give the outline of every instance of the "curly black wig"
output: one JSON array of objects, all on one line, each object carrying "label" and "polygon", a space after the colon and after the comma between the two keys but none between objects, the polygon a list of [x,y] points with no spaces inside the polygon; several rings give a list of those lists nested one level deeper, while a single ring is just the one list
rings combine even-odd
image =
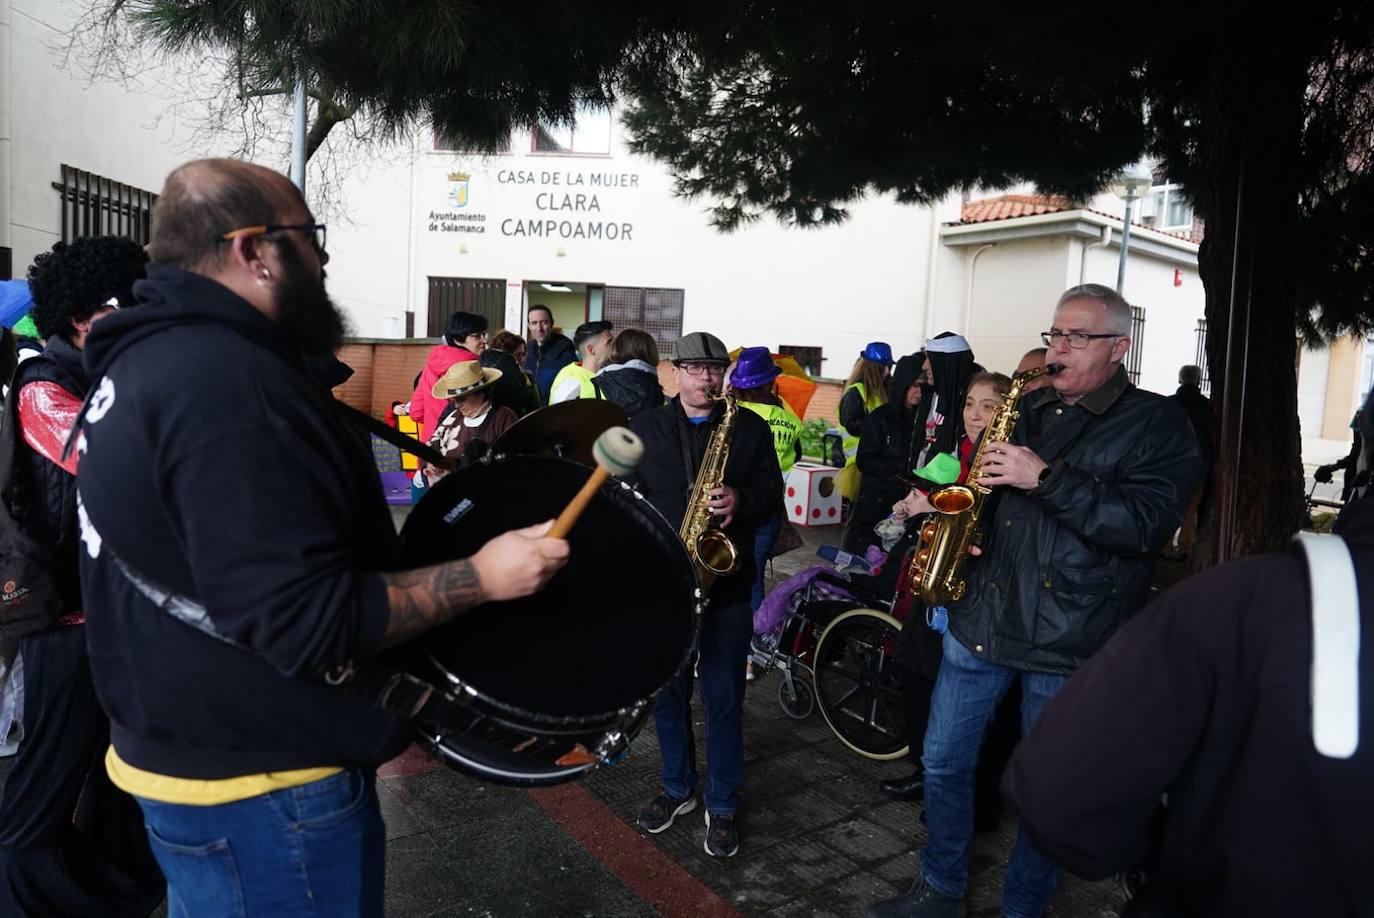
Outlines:
[{"label": "curly black wig", "polygon": [[70,338],[73,321],[82,321],[89,318],[112,298],[116,298],[121,308],[134,303],[132,289],[134,282],[144,277],[147,257],[140,245],[127,237],[101,236],[80,238],[70,243],[57,242],[49,252],[38,254],[27,275],[34,304],[31,315],[40,335],[45,339],[55,334]]}]

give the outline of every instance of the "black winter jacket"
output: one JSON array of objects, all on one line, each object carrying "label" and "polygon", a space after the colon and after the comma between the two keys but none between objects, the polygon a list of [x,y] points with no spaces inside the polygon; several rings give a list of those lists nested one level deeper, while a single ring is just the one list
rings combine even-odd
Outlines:
[{"label": "black winter jacket", "polygon": [[[734,574],[716,581],[709,596],[715,606],[748,601],[756,573],[753,558],[754,531],[780,509],[782,501],[782,480],[770,427],[754,412],[741,408],[737,415],[724,475],[725,484],[737,490],[739,505],[731,525],[724,530],[738,550],[739,568]],[[705,423],[690,424],[676,396],[663,407],[640,414],[628,425],[644,440],[645,454],[634,474],[628,478],[677,530],[681,525],[697,470],[725,409],[719,405]],[[683,452],[684,441],[693,464],[690,470],[684,467]]]},{"label": "black winter jacket", "polygon": [[508,407],[519,417],[536,410],[538,405],[534,390],[511,354],[488,346],[479,356],[479,362],[484,367],[496,369],[502,373],[502,377],[491,387],[493,404],[499,407]]},{"label": "black winter jacket", "polygon": [[[77,534],[76,477],[34,450],[18,435],[15,439],[16,450],[14,480],[7,498],[15,519],[34,540],[53,547],[55,560],[54,582],[63,595],[62,614],[82,609],[78,564],[79,539]],[[19,365],[11,385],[11,398],[16,398],[26,385],[39,382],[55,383],[78,399],[84,399],[88,390],[88,378],[82,362],[82,353],[62,337],[53,335],[46,343],[44,351]]]},{"label": "black winter jacket", "polygon": [[1068,406],[1051,387],[1032,394],[1017,424],[1011,442],[1030,446],[1053,469],[1047,480],[1030,491],[1001,488],[994,517],[983,516],[985,554],[970,564],[966,598],[950,606],[950,633],[986,662],[1034,671],[1068,674],[1095,652],[1144,601],[1158,549],[1178,526],[1202,465],[1196,441],[1185,415],[1171,399],[1133,387],[1121,369],[1105,386]]},{"label": "black winter jacket", "polygon": [[[333,664],[371,657],[383,637],[389,613],[382,572],[401,566],[400,547],[366,441],[353,430],[277,325],[228,290],[204,277],[154,263],[134,291],[144,305],[103,319],[92,331],[84,353],[95,387],[84,425],[88,446],[79,469],[79,491],[90,525],[83,524],[82,580],[88,601],[88,644],[96,689],[112,723],[112,742],[124,761],[157,774],[207,779],[320,766],[374,767],[404,748],[410,729],[386,714],[326,685],[318,675]],[[215,629],[253,651],[237,649],[168,616],[136,590],[114,562],[115,554],[144,577],[205,604]]]},{"label": "black winter jacket", "polygon": [[626,365],[598,373],[592,380],[592,384],[601,397],[621,407],[629,418],[633,418],[646,411],[661,407],[666,400],[656,371],[652,372],[634,366]]},{"label": "black winter jacket", "polygon": [[531,338],[527,342],[526,357],[524,369],[529,373],[534,383],[540,405],[548,405],[551,387],[556,376],[563,367],[577,359],[576,349],[568,338],[560,334],[551,333],[542,346]]}]

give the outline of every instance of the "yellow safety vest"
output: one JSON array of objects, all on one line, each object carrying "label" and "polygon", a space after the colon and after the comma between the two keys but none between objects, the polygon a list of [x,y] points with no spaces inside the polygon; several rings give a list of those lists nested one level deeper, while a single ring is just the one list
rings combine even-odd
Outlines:
[{"label": "yellow safety vest", "polygon": [[577,379],[580,386],[578,398],[599,398],[596,388],[592,383],[594,373],[584,368],[578,363],[570,363],[563,367],[556,376],[550,388],[550,400],[554,393],[558,391],[561,385],[569,379]]},{"label": "yellow safety vest", "polygon": [[783,473],[788,472],[796,462],[795,445],[802,430],[802,420],[785,404],[778,406],[764,403],[740,402],[740,406],[749,409],[761,417],[769,426],[772,433],[780,467]]},{"label": "yellow safety vest", "polygon": [[[860,437],[850,434],[845,428],[841,427],[843,433],[842,444],[845,457],[845,466],[837,476],[836,482],[842,497],[853,500],[857,497],[860,483],[860,474],[855,464]],[[842,397],[851,389],[856,389],[864,402],[866,411],[870,413],[881,404],[881,393],[875,393],[871,398],[862,382],[856,382],[845,388]]]}]

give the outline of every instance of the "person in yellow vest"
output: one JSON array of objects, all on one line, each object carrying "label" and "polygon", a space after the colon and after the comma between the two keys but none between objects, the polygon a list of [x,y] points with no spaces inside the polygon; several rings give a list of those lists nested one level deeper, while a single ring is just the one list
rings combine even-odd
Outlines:
[{"label": "person in yellow vest", "polygon": [[852,502],[858,497],[860,474],[855,464],[861,430],[864,421],[873,410],[887,402],[888,382],[894,362],[890,345],[885,342],[869,342],[856,361],[844,389],[838,408],[839,422],[845,434],[842,442],[846,465],[837,476],[836,483],[841,496],[845,501]]},{"label": "person in yellow vest", "polygon": [[[781,373],[766,347],[748,347],[741,351],[729,379],[730,386],[740,406],[759,415],[769,426],[784,479],[801,455],[800,437],[802,421],[786,402],[777,395],[775,380]],[[768,554],[784,520],[784,508],[780,503],[771,517],[756,530],[754,556],[757,575],[751,597],[751,609],[758,610],[764,596],[764,573]]]},{"label": "person in yellow vest", "polygon": [[573,340],[580,361],[566,365],[561,369],[551,385],[549,403],[553,404],[577,398],[597,398],[598,394],[591,381],[601,367],[608,363],[614,336],[612,323],[608,321],[594,321],[581,324],[575,331]]}]

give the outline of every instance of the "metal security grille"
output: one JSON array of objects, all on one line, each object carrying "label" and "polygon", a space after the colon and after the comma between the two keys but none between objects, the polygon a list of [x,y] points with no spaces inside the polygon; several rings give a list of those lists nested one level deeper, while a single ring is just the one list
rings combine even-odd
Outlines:
[{"label": "metal security grille", "polygon": [[1203,395],[1210,396],[1211,392],[1210,374],[1207,356],[1207,320],[1204,318],[1197,321],[1196,332],[1196,354],[1195,363],[1201,370],[1201,379],[1200,388]]},{"label": "metal security grille", "polygon": [[145,246],[150,238],[151,213],[158,196],[154,193],[85,171],[66,164],[61,164],[61,182],[54,182],[52,187],[59,192],[61,203],[61,237],[66,243],[82,237],[104,235],[126,236]]},{"label": "metal security grille", "polygon": [[1145,323],[1145,311],[1143,307],[1132,306],[1130,345],[1127,357],[1127,368],[1129,381],[1134,385],[1139,385],[1143,351],[1143,342]]},{"label": "metal security grille", "polygon": [[802,368],[811,376],[816,377],[821,376],[822,356],[822,348],[816,347],[780,345],[778,351],[779,355],[792,356]]},{"label": "metal security grille", "polygon": [[487,318],[490,332],[494,332],[504,327],[505,315],[506,280],[431,276],[428,280],[428,336],[439,337],[442,333],[449,317],[454,312],[461,311],[479,314]]},{"label": "metal security grille", "polygon": [[666,356],[671,353],[672,344],[683,335],[683,310],[685,291],[681,289],[621,287],[607,286],[604,290],[602,318],[612,322],[617,330],[628,327],[641,328],[654,336],[662,354]]}]

